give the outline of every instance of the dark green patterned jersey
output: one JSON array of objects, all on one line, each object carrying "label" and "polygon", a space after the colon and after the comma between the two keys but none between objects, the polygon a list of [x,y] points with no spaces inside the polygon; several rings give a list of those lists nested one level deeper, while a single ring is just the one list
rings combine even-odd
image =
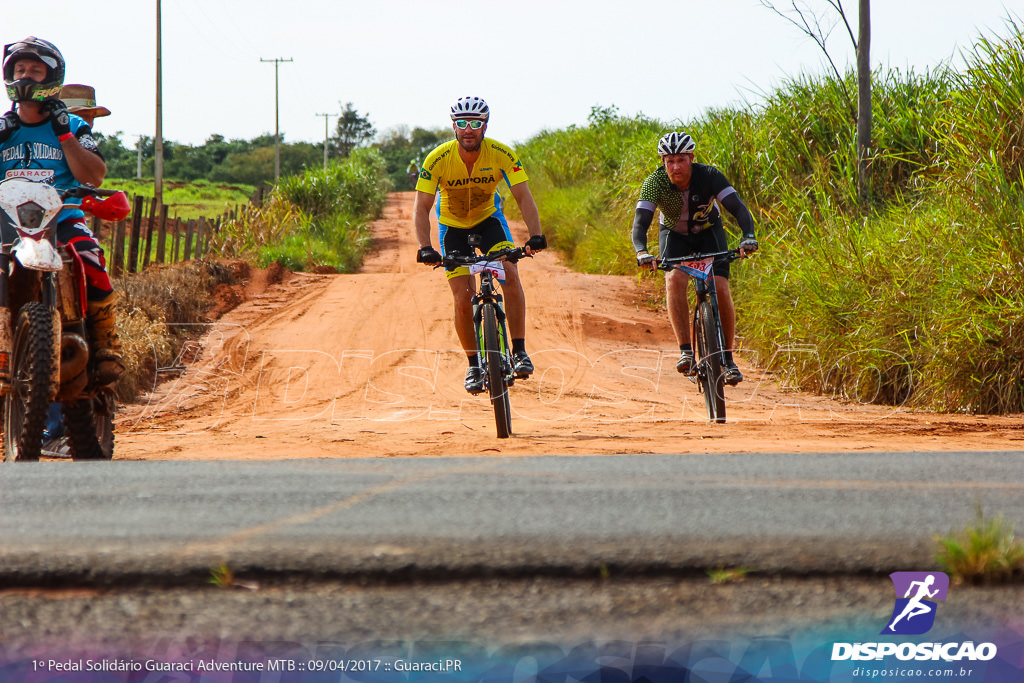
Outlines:
[{"label": "dark green patterned jersey", "polygon": [[661,230],[671,230],[684,235],[694,235],[708,228],[723,228],[719,202],[736,192],[724,175],[717,169],[708,165],[693,163],[689,187],[682,191],[671,182],[664,166],[660,167],[644,181],[636,208],[661,212],[659,223]]}]

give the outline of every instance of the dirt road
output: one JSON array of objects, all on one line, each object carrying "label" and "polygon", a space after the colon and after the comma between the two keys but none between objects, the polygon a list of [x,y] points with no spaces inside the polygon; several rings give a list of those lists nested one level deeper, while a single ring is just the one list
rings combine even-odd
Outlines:
[{"label": "dirt road", "polygon": [[[837,401],[788,389],[786,377],[758,371],[756,357],[742,350],[736,355],[747,381],[727,391],[728,425],[709,425],[696,386],[673,370],[677,353],[665,313],[646,306],[636,277],[586,275],[570,272],[551,251],[519,264],[529,304],[527,344],[538,370],[533,378],[518,382],[512,391],[514,437],[496,440],[489,402],[468,396],[461,386],[465,365],[452,325],[451,297],[442,273],[416,264],[411,220],[412,192],[391,195],[383,218],[374,224],[375,250],[358,275],[283,274],[220,319],[204,340],[200,354],[136,405],[126,406],[117,421],[117,459],[232,459],[547,454],[781,452],[946,450],[1019,450],[1024,447],[1023,416],[989,417],[951,416]],[[813,354],[813,346],[796,346],[785,353]],[[525,227],[517,225],[520,241],[525,240]]]}]

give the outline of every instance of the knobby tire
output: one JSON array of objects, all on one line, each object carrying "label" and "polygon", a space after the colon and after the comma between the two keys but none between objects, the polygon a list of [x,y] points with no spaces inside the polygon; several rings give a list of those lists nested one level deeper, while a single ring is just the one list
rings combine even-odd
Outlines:
[{"label": "knobby tire", "polygon": [[498,438],[508,438],[511,434],[511,412],[508,388],[505,379],[500,342],[500,333],[493,305],[486,304],[481,307],[485,361],[487,366],[487,381],[491,404],[493,408]]},{"label": "knobby tire", "polygon": [[113,423],[113,402],[111,398],[101,396],[96,398],[87,397],[73,402],[64,402],[63,409],[66,433],[73,460],[111,460],[113,453],[114,440]]},{"label": "knobby tire", "polygon": [[48,308],[37,302],[30,302],[23,307],[18,315],[13,335],[11,367],[12,389],[4,398],[4,454],[7,461],[35,461],[39,459],[50,400],[50,381],[54,363],[52,318]]},{"label": "knobby tire", "polygon": [[723,358],[720,339],[711,301],[704,301],[698,304],[696,338],[698,349],[698,376],[704,396],[709,421],[716,423],[726,423],[726,414],[724,392],[724,376],[722,364]]}]

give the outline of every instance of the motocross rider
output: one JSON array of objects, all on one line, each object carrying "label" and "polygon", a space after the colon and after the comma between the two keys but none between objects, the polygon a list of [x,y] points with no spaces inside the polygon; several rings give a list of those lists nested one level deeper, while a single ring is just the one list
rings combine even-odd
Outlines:
[{"label": "motocross rider", "polygon": [[[87,184],[99,187],[106,175],[106,167],[90,128],[80,116],[71,114],[59,96],[65,73],[65,62],[59,50],[50,42],[32,36],[4,47],[3,72],[7,94],[14,104],[0,119],[0,173],[4,178],[21,177],[45,181],[61,189]],[[95,380],[102,385],[114,383],[124,371],[121,355],[121,345],[115,324],[115,295],[106,268],[103,250],[88,227],[84,213],[77,209],[66,209],[58,216],[57,235],[59,242],[70,245],[80,254],[85,267],[87,286],[87,318],[95,360]]]}]

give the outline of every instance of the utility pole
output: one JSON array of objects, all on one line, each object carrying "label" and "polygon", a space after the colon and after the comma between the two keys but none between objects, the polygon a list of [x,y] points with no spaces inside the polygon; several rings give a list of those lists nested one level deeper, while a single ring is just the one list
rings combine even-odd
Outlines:
[{"label": "utility pole", "polygon": [[329,132],[328,121],[330,116],[339,116],[339,114],[322,113],[318,113],[317,116],[323,116],[325,120],[325,135],[323,152],[324,154],[324,170],[326,170],[328,166],[328,148]]},{"label": "utility pole", "polygon": [[871,139],[872,135],[872,90],[870,60],[870,42],[871,38],[870,15],[870,0],[859,0],[859,37],[856,47],[858,91],[858,113],[856,130],[857,146],[858,197],[862,207],[867,208],[870,199],[871,187],[869,169],[869,156],[872,151]]},{"label": "utility pole", "polygon": [[284,62],[293,62],[291,58],[285,59],[281,58],[267,59],[261,58],[260,62],[273,62],[275,67],[275,177],[275,185],[279,181],[280,173],[280,145],[279,122],[278,87],[278,75],[279,63]]},{"label": "utility pole", "polygon": [[162,76],[161,53],[162,49],[161,38],[161,0],[156,0],[156,115],[154,143],[155,147],[154,172],[154,193],[156,206],[162,207],[163,161],[162,114]]}]

